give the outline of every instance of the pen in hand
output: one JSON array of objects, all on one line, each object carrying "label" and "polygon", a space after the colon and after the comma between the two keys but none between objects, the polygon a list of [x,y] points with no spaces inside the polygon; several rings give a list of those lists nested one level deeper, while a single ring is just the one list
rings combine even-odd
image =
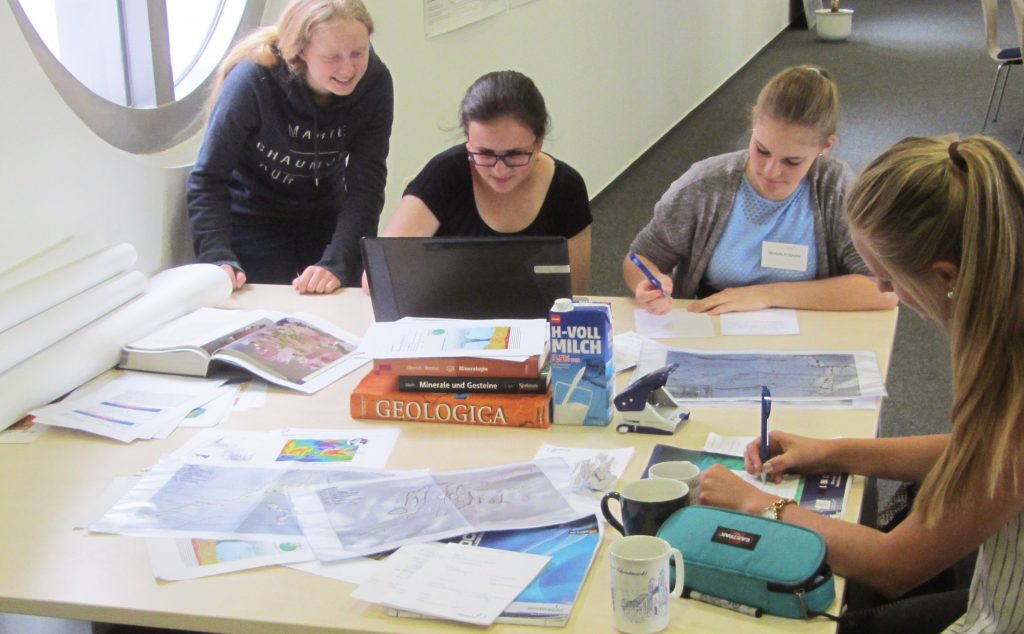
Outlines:
[{"label": "pen in hand", "polygon": [[762,484],[766,483],[767,476],[771,470],[766,468],[766,462],[770,457],[769,419],[771,411],[771,394],[768,386],[761,386],[761,415],[760,438],[759,455],[761,462],[761,468],[760,475]]},{"label": "pen in hand", "polygon": [[635,253],[631,252],[628,257],[634,265],[636,265],[654,287],[660,291],[664,297],[670,296],[665,291],[661,283],[652,272]]}]

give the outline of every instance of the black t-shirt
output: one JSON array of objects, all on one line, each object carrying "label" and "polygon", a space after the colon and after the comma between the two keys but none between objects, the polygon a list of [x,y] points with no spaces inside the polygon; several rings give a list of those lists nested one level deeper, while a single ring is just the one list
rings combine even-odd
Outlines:
[{"label": "black t-shirt", "polygon": [[445,151],[431,159],[405,190],[404,194],[415,196],[424,202],[440,223],[436,236],[462,236],[466,237],[508,235],[573,237],[593,222],[585,184],[579,173],[569,165],[556,159],[553,178],[539,212],[534,221],[521,231],[510,234],[495,231],[483,221],[476,206],[473,190],[471,169],[465,144],[461,144]]}]

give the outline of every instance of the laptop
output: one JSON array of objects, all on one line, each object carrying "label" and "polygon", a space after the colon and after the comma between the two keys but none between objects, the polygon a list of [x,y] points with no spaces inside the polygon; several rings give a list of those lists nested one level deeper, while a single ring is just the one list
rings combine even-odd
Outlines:
[{"label": "laptop", "polygon": [[363,261],[367,274],[374,313],[376,321],[392,321],[405,317],[481,319],[510,318],[545,318],[556,298],[572,296],[567,240],[562,237],[501,237],[364,237],[361,241]]}]

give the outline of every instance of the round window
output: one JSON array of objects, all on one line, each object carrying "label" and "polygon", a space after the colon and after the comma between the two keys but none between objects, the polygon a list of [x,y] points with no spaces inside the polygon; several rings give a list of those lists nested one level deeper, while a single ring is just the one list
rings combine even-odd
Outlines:
[{"label": "round window", "polygon": [[92,1],[66,0],[8,0],[16,19],[41,67],[69,106],[98,136],[119,149],[138,154],[161,152],[193,136],[203,123],[203,109],[212,73],[237,37],[259,25],[266,0],[120,0]]}]

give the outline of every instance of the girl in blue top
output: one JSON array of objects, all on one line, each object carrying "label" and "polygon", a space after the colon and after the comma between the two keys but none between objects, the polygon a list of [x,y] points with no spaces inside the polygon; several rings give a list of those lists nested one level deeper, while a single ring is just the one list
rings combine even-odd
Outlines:
[{"label": "girl in blue top", "polygon": [[826,71],[809,65],[783,69],[762,90],[753,111],[753,127],[748,149],[707,159],[696,164],[671,186],[656,206],[653,218],[634,240],[631,248],[646,264],[663,287],[659,291],[627,257],[623,264],[624,279],[639,303],[650,312],[661,315],[672,308],[671,298],[699,298],[688,310],[715,314],[775,307],[833,310],[885,309],[896,305],[895,295],[879,292],[868,276],[868,270],[854,248],[841,212],[844,194],[855,177],[848,166],[827,156],[836,139],[839,91]]}]

